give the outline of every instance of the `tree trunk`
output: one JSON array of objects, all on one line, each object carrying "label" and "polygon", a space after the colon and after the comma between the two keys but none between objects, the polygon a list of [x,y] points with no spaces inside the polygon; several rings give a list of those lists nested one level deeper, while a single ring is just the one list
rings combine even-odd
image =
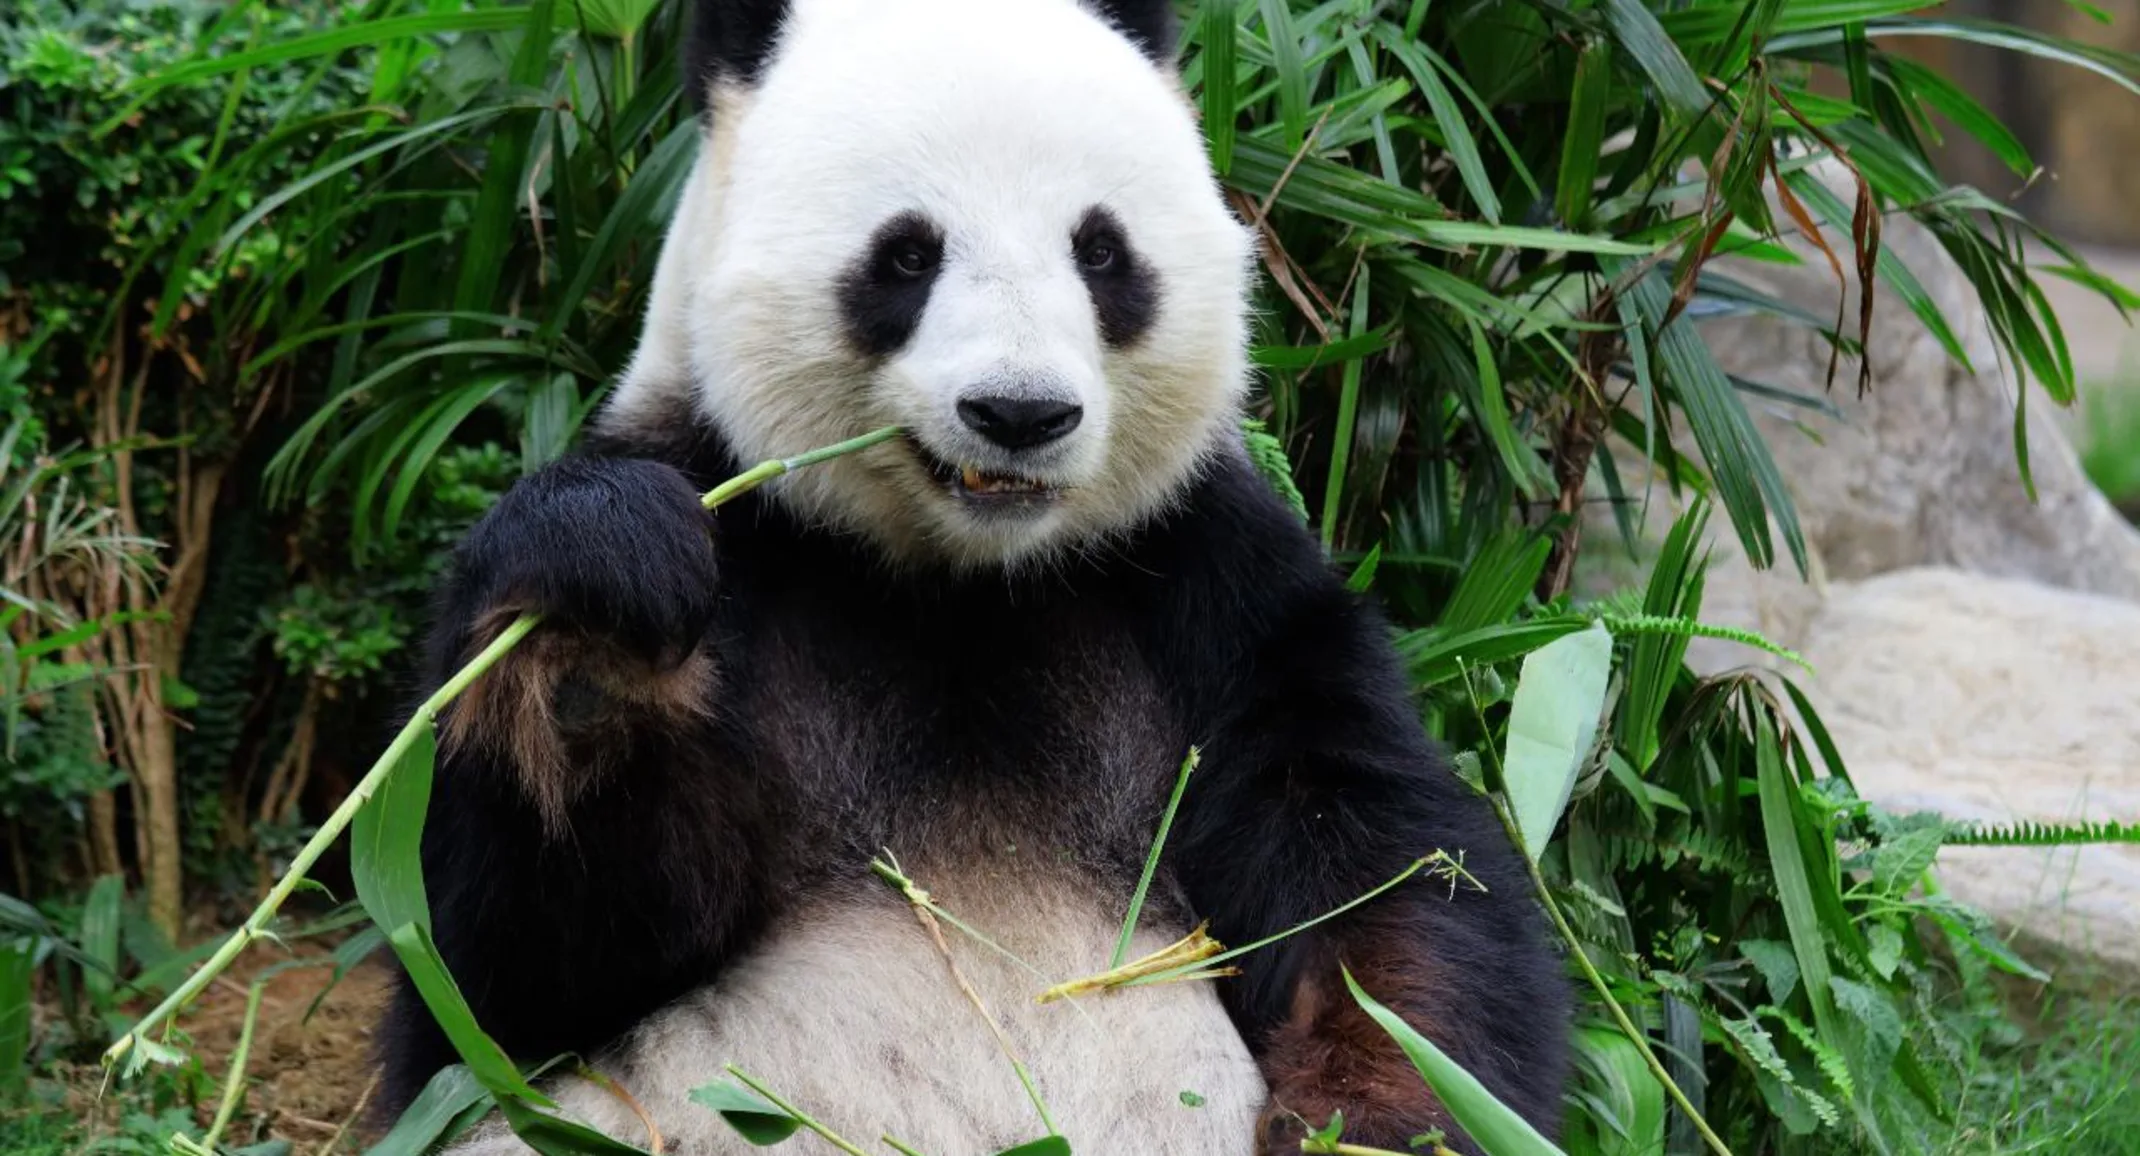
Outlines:
[{"label": "tree trunk", "polygon": [[[122,609],[144,615],[122,630],[103,633],[112,674],[108,685],[117,735],[114,747],[130,773],[136,806],[134,820],[138,858],[151,921],[174,942],[179,941],[183,912],[182,841],[176,759],[176,722],[164,705],[164,677],[176,674],[186,626],[201,586],[197,576],[188,582],[186,569],[198,570],[206,549],[193,532],[200,489],[181,450],[172,537],[179,553],[161,597],[145,575],[134,570],[113,571],[104,580],[104,610]],[[138,435],[149,360],[145,355],[127,380],[123,334],[118,334],[100,378],[97,427],[103,445],[121,445]],[[129,536],[142,534],[133,496],[132,450],[122,449],[112,453],[118,529]],[[220,480],[220,468],[213,468],[209,490]],[[186,597],[186,605],[174,605],[174,595]]]},{"label": "tree trunk", "polygon": [[150,678],[146,703],[149,722],[144,738],[144,760],[140,776],[146,813],[142,824],[148,853],[143,867],[150,917],[173,943],[179,942],[183,916],[182,842],[175,748],[175,724],[163,708],[160,678]]},{"label": "tree trunk", "polygon": [[116,800],[113,791],[106,789],[92,795],[89,806],[89,828],[92,874],[97,877],[107,874],[124,874],[124,866],[118,837]]}]

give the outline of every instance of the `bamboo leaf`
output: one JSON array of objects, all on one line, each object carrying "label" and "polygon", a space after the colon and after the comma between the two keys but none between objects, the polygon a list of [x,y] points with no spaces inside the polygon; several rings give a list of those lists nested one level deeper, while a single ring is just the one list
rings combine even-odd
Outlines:
[{"label": "bamboo leaf", "polygon": [[1569,100],[1568,128],[1562,146],[1555,201],[1556,213],[1561,222],[1569,228],[1585,228],[1590,222],[1590,212],[1598,171],[1611,92],[1613,65],[1610,42],[1601,40],[1585,45],[1579,56]]},{"label": "bamboo leaf", "polygon": [[1821,1038],[1840,1042],[1846,1038],[1833,1002],[1830,982],[1833,978],[1822,920],[1816,908],[1813,883],[1800,841],[1803,821],[1796,798],[1796,787],[1782,761],[1777,736],[1765,712],[1755,708],[1753,741],[1762,824],[1771,872],[1805,993]]},{"label": "bamboo leaf", "polygon": [[431,1014],[475,1077],[496,1097],[520,1097],[547,1105],[549,1101],[534,1090],[495,1042],[478,1027],[462,993],[441,960],[426,926],[407,922],[390,931],[388,940]]},{"label": "bamboo leaf", "polygon": [[688,1093],[691,1102],[715,1111],[740,1135],[751,1144],[762,1147],[776,1145],[792,1137],[803,1126],[799,1120],[745,1088],[724,1081],[698,1088]]},{"label": "bamboo leaf", "polygon": [[1223,178],[1231,170],[1236,132],[1235,73],[1237,25],[1233,0],[1204,0],[1200,30],[1203,83],[1200,97],[1205,131],[1215,172]]},{"label": "bamboo leaf", "polygon": [[1071,1148],[1067,1140],[1060,1136],[1052,1135],[1002,1151],[995,1156],[1071,1156]]},{"label": "bamboo leaf", "polygon": [[104,136],[132,118],[152,97],[166,89],[271,64],[337,54],[351,49],[403,39],[454,33],[502,31],[519,26],[525,15],[518,8],[496,8],[377,19],[356,20],[261,48],[187,62],[139,80],[128,88],[134,99],[97,128],[95,135]]},{"label": "bamboo leaf", "polygon": [[1300,39],[1293,22],[1290,0],[1258,0],[1265,36],[1279,79],[1279,109],[1285,147],[1291,152],[1303,148],[1307,132],[1308,84]]},{"label": "bamboo leaf", "polygon": [[1398,1045],[1453,1118],[1478,1145],[1484,1156],[1561,1156],[1561,1151],[1427,1038],[1365,992],[1347,969],[1343,975],[1354,1000]]},{"label": "bamboo leaf", "polygon": [[1623,1032],[1607,1027],[1590,1027],[1579,1030],[1575,1041],[1587,1067],[1603,1085],[1602,1097],[1610,1115],[1593,1110],[1592,1115],[1610,1121],[1613,1127],[1601,1130],[1595,1141],[1595,1156],[1654,1156],[1665,1149],[1666,1095],[1649,1070],[1641,1054]]},{"label": "bamboo leaf", "polygon": [[1451,158],[1480,215],[1490,223],[1499,224],[1501,207],[1476,141],[1455,98],[1438,74],[1426,51],[1416,42],[1403,38],[1386,25],[1377,25],[1378,41],[1403,64],[1427,103]]},{"label": "bamboo leaf", "polygon": [[1709,466],[1716,490],[1752,563],[1763,568],[1775,561],[1769,519],[1775,521],[1801,574],[1806,573],[1806,548],[1794,504],[1763,439],[1753,425],[1743,403],[1701,339],[1684,320],[1655,332],[1669,309],[1669,290],[1654,270],[1634,284],[1618,305],[1630,326],[1639,324],[1651,330],[1667,380],[1687,417],[1689,427]]},{"label": "bamboo leaf", "polygon": [[[1640,0],[1602,0],[1601,7],[1612,35],[1654,85],[1663,103],[1684,118],[1697,119],[1706,116],[1712,100],[1675,39]],[[1709,15],[1734,16],[1735,10],[1712,7],[1697,10]]]},{"label": "bamboo leaf", "polygon": [[374,796],[357,813],[352,824],[351,871],[357,894],[375,924],[389,930],[412,925],[428,931],[432,921],[421,870],[421,836],[425,825],[437,752],[435,735],[429,726],[423,728]]},{"label": "bamboo leaf", "polygon": [[[483,178],[461,251],[458,279],[453,297],[455,311],[480,310],[490,303],[505,272],[511,238],[519,222],[519,195],[534,134],[540,126],[539,106],[527,105],[508,112],[487,144]],[[517,88],[539,87],[549,66],[555,0],[534,0],[526,8],[520,43],[510,67],[509,80]]]},{"label": "bamboo leaf", "polygon": [[1526,656],[1513,696],[1502,763],[1505,792],[1526,849],[1534,861],[1544,853],[1565,808],[1577,776],[1590,753],[1604,704],[1613,651],[1612,635],[1601,623],[1552,642]]},{"label": "bamboo leaf", "polygon": [[1420,631],[1400,636],[1397,645],[1406,662],[1415,688],[1424,689],[1458,678],[1465,670],[1514,659],[1591,626],[1591,619],[1572,616],[1535,619],[1520,623],[1503,623],[1448,635],[1438,630]]},{"label": "bamboo leaf", "polygon": [[85,899],[77,935],[82,955],[94,965],[84,967],[82,974],[83,985],[93,1007],[101,1012],[112,1009],[115,982],[119,965],[121,908],[125,879],[119,874],[105,874],[96,880]]},{"label": "bamboo leaf", "polygon": [[465,1063],[455,1063],[435,1073],[414,1102],[405,1110],[385,1136],[365,1151],[365,1156],[423,1156],[445,1144],[491,1109],[493,1100]]}]

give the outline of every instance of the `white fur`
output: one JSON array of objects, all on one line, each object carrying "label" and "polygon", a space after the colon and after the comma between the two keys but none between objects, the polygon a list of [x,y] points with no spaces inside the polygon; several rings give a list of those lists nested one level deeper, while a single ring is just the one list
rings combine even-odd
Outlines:
[{"label": "white fur", "polygon": [[[593,1065],[645,1108],[672,1154],[737,1156],[753,1152],[713,1111],[689,1101],[690,1090],[721,1080],[732,1062],[789,1102],[869,1151],[890,1151],[876,1141],[886,1133],[931,1156],[983,1156],[1044,1135],[1040,1118],[986,1024],[959,991],[941,951],[896,892],[873,888],[785,921],[771,939],[715,982],[657,1014]],[[968,879],[936,895],[949,910],[1043,973],[1032,973],[944,925],[945,944],[1031,1073],[1057,1127],[1078,1153],[1233,1155],[1249,1153],[1266,1093],[1262,1078],[1207,980],[1155,985],[1038,1006],[1033,997],[1052,983],[1104,970],[1120,919],[1073,889],[1017,879]],[[645,1124],[617,1095],[579,1077],[545,1082],[565,1114],[644,1148],[650,1139]],[[528,1150],[494,1116],[455,1148],[456,1156],[526,1156]],[[1171,941],[1174,933],[1144,930],[1132,948],[1139,956]]]},{"label": "white fur", "polygon": [[[625,433],[672,417],[683,399],[714,421],[746,460],[779,457],[897,423],[944,459],[1046,478],[1065,496],[1038,519],[980,519],[950,496],[898,442],[782,479],[777,494],[805,516],[869,535],[895,563],[935,558],[966,566],[1033,564],[1062,549],[1087,548],[1164,507],[1229,435],[1244,392],[1252,239],[1223,203],[1190,110],[1174,79],[1073,0],[800,0],[758,86],[716,90],[713,116],[659,262],[643,341],[601,421]],[[988,1028],[958,989],[938,947],[895,893],[869,884],[795,912],[713,982],[653,1016],[594,1063],[650,1112],[671,1152],[727,1156],[754,1152],[687,1092],[718,1079],[731,1061],[871,1151],[884,1131],[933,1156],[980,1156],[1042,1135],[1040,1122]],[[1032,1072],[1056,1122],[1077,1152],[1237,1154],[1251,1150],[1265,1083],[1209,982],[1172,983],[1041,1006],[1032,998],[1049,983],[1105,969],[1120,915],[1062,876],[1024,869],[999,878],[970,864],[916,872],[948,906],[1046,974],[1038,976],[946,928],[954,958]],[[875,362],[851,348],[837,296],[840,281],[885,219],[916,210],[946,231],[946,256],[920,327],[900,352]],[[1070,234],[1093,205],[1109,208],[1157,279],[1161,303],[1151,328],[1127,350],[1106,346],[1070,249]],[[957,421],[956,399],[978,383],[1020,375],[1047,379],[1084,405],[1078,430],[1014,469]],[[568,1114],[635,1144],[649,1139],[641,1119],[611,1092],[569,1076],[545,1085]],[[526,1152],[494,1118],[458,1147],[473,1156]],[[1145,928],[1133,951],[1153,951],[1184,929]]]},{"label": "white fur", "polygon": [[[674,410],[659,403],[688,392],[748,460],[783,456],[896,423],[946,461],[1038,477],[1065,489],[1052,511],[1028,519],[977,518],[932,480],[909,448],[896,442],[782,481],[779,493],[805,516],[872,535],[896,560],[935,556],[970,566],[1015,563],[1091,542],[1146,517],[1173,497],[1230,428],[1244,392],[1252,238],[1223,204],[1189,105],[1175,80],[1074,0],[797,0],[775,57],[756,88],[714,92],[714,130],[696,162],[657,270],[646,334],[604,421],[624,429]],[[874,363],[850,347],[837,298],[839,282],[882,221],[916,210],[946,230],[946,254],[920,327],[900,352]],[[1092,206],[1106,205],[1157,278],[1161,302],[1154,325],[1128,350],[1105,346],[1068,240]],[[960,395],[985,381],[1039,376],[1076,396],[1086,412],[1073,435],[1015,463],[962,427],[953,409]]]}]

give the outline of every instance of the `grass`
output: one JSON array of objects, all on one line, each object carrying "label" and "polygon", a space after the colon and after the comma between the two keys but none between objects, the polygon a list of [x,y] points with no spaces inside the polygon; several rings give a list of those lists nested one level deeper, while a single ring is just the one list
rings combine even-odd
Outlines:
[{"label": "grass", "polygon": [[2058,1153],[2064,1156],[2127,1156],[2140,1153],[2140,996],[2093,993],[2048,999],[2037,1011],[2038,1024],[2028,1039],[2005,1049],[1986,1048],[1967,1058],[1956,1073],[1957,1118],[1943,1150],[1958,1154]]},{"label": "grass", "polygon": [[2123,382],[2093,384],[2082,392],[2082,421],[2078,447],[2084,471],[2093,483],[2129,518],[2140,523],[2140,389]]}]

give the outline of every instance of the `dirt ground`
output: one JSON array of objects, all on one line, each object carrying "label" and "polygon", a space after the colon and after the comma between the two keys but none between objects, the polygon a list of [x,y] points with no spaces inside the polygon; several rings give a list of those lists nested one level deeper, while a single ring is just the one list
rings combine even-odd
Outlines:
[{"label": "dirt ground", "polygon": [[[355,1124],[373,1089],[371,1042],[373,1024],[388,995],[388,972],[377,955],[332,985],[331,944],[304,943],[294,953],[266,943],[249,952],[218,980],[180,1020],[192,1040],[191,1048],[212,1083],[196,1113],[204,1130],[210,1122],[242,1030],[249,988],[262,972],[292,957],[327,960],[322,965],[287,969],[267,981],[247,1069],[248,1095],[223,1143],[234,1148],[274,1138],[290,1141],[293,1156],[322,1156],[359,1151],[371,1137]],[[107,1096],[103,1105],[95,1103],[96,1073],[84,1071],[75,1107],[107,1129],[126,1104],[124,1096]],[[325,989],[328,993],[309,1017],[306,1012]]]}]

